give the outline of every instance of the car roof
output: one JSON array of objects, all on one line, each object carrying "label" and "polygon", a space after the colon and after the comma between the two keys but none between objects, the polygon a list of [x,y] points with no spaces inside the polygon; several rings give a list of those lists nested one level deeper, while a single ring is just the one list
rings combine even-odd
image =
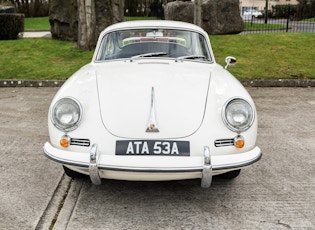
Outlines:
[{"label": "car roof", "polygon": [[105,29],[102,33],[106,33],[110,31],[111,31],[136,28],[153,28],[151,27],[158,28],[181,29],[195,31],[206,34],[206,32],[201,28],[193,24],[185,22],[178,21],[162,20],[137,20],[135,21],[129,21],[117,23],[110,26]]}]

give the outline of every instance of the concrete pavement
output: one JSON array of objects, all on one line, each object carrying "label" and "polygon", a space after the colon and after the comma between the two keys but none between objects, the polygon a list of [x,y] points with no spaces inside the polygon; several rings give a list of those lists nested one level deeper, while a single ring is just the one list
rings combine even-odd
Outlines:
[{"label": "concrete pavement", "polygon": [[26,31],[22,33],[22,36],[25,38],[41,38],[45,37],[46,38],[51,38],[51,32],[49,31]]},{"label": "concrete pavement", "polygon": [[212,186],[208,189],[201,189],[199,180],[160,182],[131,182],[104,180],[101,186],[93,186],[89,179],[73,180],[63,175],[62,166],[44,157],[42,150],[43,143],[48,140],[47,123],[47,113],[50,102],[58,88],[17,88],[5,87],[0,90],[0,229],[163,229],[315,229],[315,141],[315,88],[248,88],[256,104],[259,118],[259,134],[257,143],[264,153],[263,158],[257,163],[243,170],[238,178],[230,182],[215,177]]}]

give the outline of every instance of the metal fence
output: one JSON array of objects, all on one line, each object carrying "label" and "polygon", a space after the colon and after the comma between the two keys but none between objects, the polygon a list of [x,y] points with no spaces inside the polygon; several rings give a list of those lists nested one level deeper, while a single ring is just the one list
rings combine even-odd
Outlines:
[{"label": "metal fence", "polygon": [[315,32],[315,22],[307,21],[299,21],[287,19],[267,19],[267,22],[263,19],[255,18],[249,21],[244,20],[244,29],[243,33],[252,33],[273,32]]},{"label": "metal fence", "polygon": [[273,12],[268,12],[267,16],[262,12],[255,11],[247,12],[243,12],[242,16],[244,23],[244,33],[252,33],[275,32],[315,32],[315,17],[311,18],[306,18],[310,16],[306,15],[297,14],[296,10],[292,10],[292,7],[289,5],[282,7],[286,9],[285,13],[277,14]]},{"label": "metal fence", "polygon": [[244,20],[244,32],[242,33],[253,33],[274,32],[315,32],[315,22],[307,21],[301,21],[286,19],[266,19],[268,20],[258,18],[254,18],[250,20]]}]

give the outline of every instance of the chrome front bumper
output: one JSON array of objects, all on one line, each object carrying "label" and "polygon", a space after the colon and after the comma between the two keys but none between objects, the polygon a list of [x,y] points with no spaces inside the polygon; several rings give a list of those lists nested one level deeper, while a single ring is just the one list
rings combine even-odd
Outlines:
[{"label": "chrome front bumper", "polygon": [[[98,151],[97,144],[93,144],[89,153],[89,160],[86,153],[71,153],[77,158],[75,159],[69,155],[69,151],[57,149],[52,146],[47,142],[44,146],[44,152],[47,157],[55,161],[65,165],[79,167],[88,169],[88,173],[93,184],[97,185],[101,184],[101,175],[100,171],[104,170],[124,172],[145,173],[186,173],[201,173],[201,187],[206,188],[210,187],[213,175],[213,171],[227,171],[247,166],[259,160],[262,154],[258,146],[251,151],[244,154],[240,154],[244,157],[237,157],[236,155],[220,156],[211,156],[210,149],[207,145],[203,149],[203,164],[197,167],[161,168],[149,168],[137,167],[115,166],[105,165],[106,161],[105,156],[100,157],[100,151]],[[67,159],[63,156],[68,156]],[[200,157],[196,160],[197,162]]]}]

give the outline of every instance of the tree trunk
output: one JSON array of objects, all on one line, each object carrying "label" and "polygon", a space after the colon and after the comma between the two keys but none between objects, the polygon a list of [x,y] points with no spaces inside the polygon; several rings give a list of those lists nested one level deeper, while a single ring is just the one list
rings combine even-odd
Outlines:
[{"label": "tree trunk", "polygon": [[202,22],[201,15],[201,10],[202,0],[195,0],[194,3],[194,24],[200,26],[201,26]]},{"label": "tree trunk", "polygon": [[34,6],[33,10],[34,8],[34,16],[36,17],[40,16],[40,4],[39,0],[35,0],[34,3],[33,8]]},{"label": "tree trunk", "polygon": [[95,32],[95,7],[94,0],[78,0],[78,41],[77,45],[79,49],[86,50],[90,50],[94,48]]}]

